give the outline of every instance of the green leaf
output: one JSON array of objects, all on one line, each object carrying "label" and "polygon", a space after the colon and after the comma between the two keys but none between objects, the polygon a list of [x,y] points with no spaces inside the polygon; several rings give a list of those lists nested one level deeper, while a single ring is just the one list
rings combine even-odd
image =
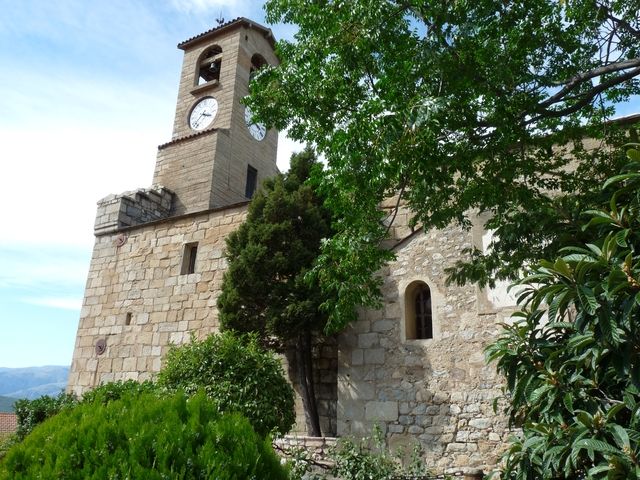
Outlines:
[{"label": "green leaf", "polygon": [[640,173],[637,173],[629,173],[617,175],[611,177],[607,179],[603,185],[603,189],[605,189],[609,186],[615,183],[618,183],[625,180],[629,180],[636,179],[640,178]]},{"label": "green leaf", "polygon": [[574,444],[576,448],[582,449],[586,449],[590,451],[599,452],[605,454],[620,455],[622,452],[618,449],[607,443],[603,441],[591,438],[579,440]]},{"label": "green leaf", "polygon": [[530,395],[528,395],[527,399],[528,403],[533,405],[537,404],[544,395],[555,388],[552,384],[546,384],[540,387],[539,387],[532,391]]},{"label": "green leaf", "polygon": [[615,441],[619,448],[623,450],[625,449],[630,450],[630,443],[629,436],[626,430],[622,426],[615,424],[610,426],[612,431],[612,435]]},{"label": "green leaf", "polygon": [[640,150],[636,149],[628,149],[626,152],[627,157],[636,162],[640,162]]},{"label": "green leaf", "polygon": [[563,403],[565,407],[569,412],[573,414],[574,413],[573,400],[573,394],[569,392],[570,393],[566,393],[563,397]]},{"label": "green leaf", "polygon": [[582,285],[578,285],[578,292],[582,305],[589,314],[592,315],[596,312],[599,306],[600,306],[596,298],[592,289],[586,286]]}]

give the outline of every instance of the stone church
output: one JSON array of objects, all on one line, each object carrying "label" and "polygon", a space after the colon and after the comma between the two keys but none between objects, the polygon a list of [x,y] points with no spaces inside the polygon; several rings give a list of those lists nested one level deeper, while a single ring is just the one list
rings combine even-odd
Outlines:
[{"label": "stone church", "polygon": [[[226,266],[224,238],[244,220],[249,199],[262,180],[276,173],[277,132],[255,122],[241,100],[247,95],[251,73],[265,64],[277,64],[271,30],[241,17],[178,44],[184,52],[172,138],[158,147],[153,186],[100,199],[95,222],[95,244],[80,318],[68,389],[78,395],[104,382],[131,379],[143,381],[154,377],[170,344],[188,342],[192,331],[199,339],[218,329],[216,301]],[[511,311],[510,301],[498,293],[471,286],[445,286],[445,269],[461,257],[461,250],[471,245],[481,246],[487,237],[479,227],[468,232],[454,227],[426,232],[408,228],[408,212],[402,210],[395,218],[390,245],[397,258],[382,270],[385,308],[361,311],[360,320],[331,342],[318,345],[315,352],[318,369],[317,387],[323,432],[326,436],[368,435],[376,423],[381,427],[392,447],[421,443],[428,464],[437,468],[466,467],[486,468],[495,464],[507,434],[505,418],[493,412],[492,402],[501,392],[494,366],[485,366],[483,350]],[[303,434],[304,422],[299,413],[298,432]]]}]

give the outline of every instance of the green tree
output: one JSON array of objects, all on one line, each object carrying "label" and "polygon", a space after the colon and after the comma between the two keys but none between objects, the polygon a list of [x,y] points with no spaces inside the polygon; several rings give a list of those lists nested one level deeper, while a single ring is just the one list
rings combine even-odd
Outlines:
[{"label": "green tree", "polygon": [[[289,136],[313,144],[328,162],[320,185],[336,218],[336,234],[324,245],[317,272],[321,287],[329,294],[330,330],[338,330],[355,317],[354,304],[375,304],[379,285],[371,276],[389,256],[378,247],[386,232],[378,207],[382,199],[398,194],[415,213],[415,225],[431,228],[458,222],[468,227],[473,211],[489,212],[486,228],[497,230],[490,254],[470,250],[470,261],[451,272],[452,280],[490,283],[496,278],[512,278],[526,261],[552,256],[569,239],[580,233],[576,214],[593,202],[596,189],[621,161],[605,145],[618,142],[619,126],[603,122],[611,116],[615,105],[640,92],[640,21],[638,0],[518,0],[506,2],[491,0],[443,2],[439,0],[355,0],[349,1],[267,0],[267,21],[295,24],[298,29],[293,42],[278,42],[279,66],[263,70],[252,84],[250,106],[263,120],[280,128],[289,127]],[[585,150],[584,137],[602,140],[595,150]],[[575,169],[567,168],[570,160],[575,161]]]},{"label": "green tree", "polygon": [[327,316],[319,308],[326,299],[316,282],[309,282],[305,276],[318,256],[322,241],[331,235],[329,215],[311,186],[305,183],[313,169],[319,167],[314,153],[308,149],[292,156],[290,170],[266,182],[251,201],[246,221],[227,238],[227,256],[229,267],[225,275],[218,303],[222,328],[242,332],[257,332],[266,343],[275,342],[277,347],[293,347],[295,351],[295,367],[304,407],[309,434],[313,436],[321,435],[313,381],[312,340],[314,334],[323,331]]},{"label": "green tree", "polygon": [[611,178],[605,184],[609,200],[605,209],[588,211],[590,219],[584,228],[591,238],[589,242],[562,249],[560,257],[553,262],[543,261],[519,283],[522,309],[515,320],[487,350],[488,359],[497,361],[498,370],[505,375],[511,423],[522,428],[522,434],[514,440],[506,455],[504,479],[640,479],[640,151],[629,150],[628,155],[634,161],[626,172]]},{"label": "green tree", "polygon": [[[169,390],[182,390],[191,395],[203,390],[214,402],[220,412],[239,412],[248,419],[256,432],[264,437],[270,434],[283,435],[290,430],[295,420],[293,391],[286,379],[279,359],[272,353],[264,350],[254,336],[239,337],[230,332],[214,334],[201,341],[192,338],[190,343],[172,347],[166,355],[165,362],[158,376],[158,385]],[[109,391],[95,397],[99,401],[109,400]]]},{"label": "green tree", "polygon": [[68,480],[103,479],[201,479],[205,478],[234,479],[285,479],[289,477],[270,446],[270,440],[256,434],[247,419],[238,414],[220,413],[216,405],[201,392],[189,399],[183,392],[161,398],[149,393],[129,392],[123,394],[119,399],[107,402],[88,402],[63,410],[34,429],[21,443],[14,445],[0,462],[0,480],[20,480],[64,478]]}]

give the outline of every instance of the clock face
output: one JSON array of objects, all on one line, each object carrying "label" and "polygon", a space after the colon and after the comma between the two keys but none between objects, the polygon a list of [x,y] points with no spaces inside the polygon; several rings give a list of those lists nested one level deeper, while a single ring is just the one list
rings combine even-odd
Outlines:
[{"label": "clock face", "polygon": [[211,125],[215,118],[218,110],[218,103],[216,99],[212,97],[205,97],[198,102],[193,108],[189,116],[189,126],[194,130],[200,131]]},{"label": "clock face", "polygon": [[264,124],[260,123],[254,123],[252,119],[253,115],[249,107],[245,107],[245,122],[250,133],[252,137],[259,141],[263,140],[266,135],[266,128]]}]

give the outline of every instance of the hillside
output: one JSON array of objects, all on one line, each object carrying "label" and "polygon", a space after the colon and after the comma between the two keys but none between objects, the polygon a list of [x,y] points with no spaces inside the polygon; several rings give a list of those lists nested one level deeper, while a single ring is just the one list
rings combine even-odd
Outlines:
[{"label": "hillside", "polygon": [[27,398],[32,399],[44,395],[56,395],[66,387],[69,371],[69,367],[65,366],[44,366],[42,367],[12,368],[0,368],[0,396],[16,398]]},{"label": "hillside", "polygon": [[4,396],[0,396],[0,412],[13,412],[13,405],[16,400],[16,398],[8,397]]}]

